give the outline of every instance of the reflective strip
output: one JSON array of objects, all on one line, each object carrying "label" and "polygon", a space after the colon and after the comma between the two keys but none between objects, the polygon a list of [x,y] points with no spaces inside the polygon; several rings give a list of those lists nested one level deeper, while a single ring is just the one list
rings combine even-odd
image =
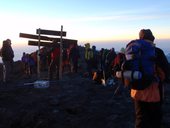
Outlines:
[{"label": "reflective strip", "polygon": [[126,59],[126,60],[130,60],[134,59],[134,55],[132,54],[127,54],[129,55],[125,55]]}]

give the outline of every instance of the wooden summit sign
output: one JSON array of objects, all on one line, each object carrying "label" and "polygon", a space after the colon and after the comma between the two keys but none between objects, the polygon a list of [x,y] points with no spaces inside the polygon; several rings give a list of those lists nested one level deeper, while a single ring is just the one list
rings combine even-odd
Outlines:
[{"label": "wooden summit sign", "polygon": [[[37,70],[38,78],[40,78],[40,55],[39,57],[40,53],[40,46],[55,47],[60,47],[60,58],[59,79],[62,77],[62,49],[65,48],[69,48],[71,44],[77,45],[77,40],[67,39],[63,39],[62,37],[66,36],[66,32],[63,31],[63,26],[61,26],[61,31],[48,30],[42,29],[36,29],[36,34],[39,34],[37,35],[22,33],[19,34],[19,37],[32,39],[36,39],[38,41],[30,41],[29,40],[28,45],[31,45],[38,46],[37,63]],[[60,38],[56,38],[52,37],[43,36],[40,34],[47,35],[60,36]],[[43,40],[45,41],[40,41]],[[61,43],[58,43],[59,42]]]},{"label": "wooden summit sign", "polygon": [[[40,38],[41,41],[42,40],[48,41],[48,42],[45,42],[40,41],[40,47],[41,46],[52,46],[52,42],[53,41],[58,42],[60,42],[60,38],[56,38],[44,36],[41,36],[39,37],[38,35],[28,34],[24,33],[20,33],[20,35],[19,36],[23,38],[36,39],[38,40]],[[69,39],[62,39],[63,47],[65,48],[69,48],[70,45],[75,44],[77,45],[78,40],[77,42],[77,40]],[[29,40],[28,45],[38,46],[38,41],[30,41]],[[51,41],[50,43],[49,40],[50,41]]]}]

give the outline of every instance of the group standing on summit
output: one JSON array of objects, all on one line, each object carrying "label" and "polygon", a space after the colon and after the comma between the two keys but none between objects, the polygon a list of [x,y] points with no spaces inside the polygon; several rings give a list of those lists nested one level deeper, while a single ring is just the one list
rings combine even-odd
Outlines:
[{"label": "group standing on summit", "polygon": [[[161,128],[162,115],[163,93],[164,83],[169,81],[169,64],[164,53],[161,49],[157,47],[155,41],[154,43],[155,37],[150,29],[141,29],[139,33],[139,39],[133,40],[128,43],[125,48],[123,48],[117,53],[113,47],[108,50],[108,49],[101,48],[101,50],[97,50],[96,46],[91,46],[90,43],[86,43],[84,49],[84,53],[82,57],[79,47],[75,44],[71,45],[67,48],[60,49],[59,44],[49,48],[46,47],[42,48],[39,55],[40,57],[41,71],[48,71],[48,76],[49,80],[59,79],[59,68],[62,68],[63,73],[67,71],[71,73],[78,73],[83,68],[80,62],[83,60],[86,64],[83,76],[85,76],[96,81],[98,83],[102,83],[101,79],[107,81],[110,77],[119,81],[126,87],[130,90],[130,94],[134,102],[135,114],[136,119],[135,122],[135,128]],[[4,70],[3,69],[4,77],[3,82],[7,83],[11,81],[13,72],[13,62],[14,54],[13,50],[11,46],[11,41],[12,40],[8,39],[3,41],[3,42],[0,54],[2,58],[3,62]],[[24,66],[24,70],[25,74],[30,76],[34,73],[36,73],[37,59],[37,52],[30,54],[24,52],[21,60]],[[62,66],[60,67],[60,55],[62,52]]]}]

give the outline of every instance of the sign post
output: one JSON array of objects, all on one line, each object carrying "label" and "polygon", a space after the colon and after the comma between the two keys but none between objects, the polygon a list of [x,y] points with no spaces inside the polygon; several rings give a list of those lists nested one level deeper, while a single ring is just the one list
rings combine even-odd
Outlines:
[{"label": "sign post", "polygon": [[63,26],[61,26],[61,30],[60,39],[60,59],[59,63],[60,61],[59,70],[59,79],[62,79],[62,60],[63,56],[62,53],[63,48],[62,41],[62,36],[63,32],[62,34],[63,30]]},{"label": "sign post", "polygon": [[37,69],[38,79],[40,79],[40,28],[37,30],[39,30],[38,37],[38,47],[37,60]]}]

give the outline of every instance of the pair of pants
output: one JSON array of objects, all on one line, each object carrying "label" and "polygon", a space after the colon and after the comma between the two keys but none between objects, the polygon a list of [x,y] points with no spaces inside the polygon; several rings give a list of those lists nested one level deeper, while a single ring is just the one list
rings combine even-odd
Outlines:
[{"label": "pair of pants", "polygon": [[73,72],[77,73],[78,69],[78,59],[73,59],[71,60],[71,64],[72,72]]},{"label": "pair of pants", "polygon": [[161,108],[161,102],[155,102],[149,103],[151,102],[134,101],[135,106],[135,110],[136,118],[135,128],[160,128],[161,126],[162,113]]},{"label": "pair of pants", "polygon": [[53,78],[53,74],[56,73],[56,79],[59,79],[59,60],[55,59],[56,60],[52,60],[50,64],[49,71],[49,80],[52,80]]},{"label": "pair of pants", "polygon": [[9,82],[11,79],[13,72],[13,61],[3,61],[3,82]]}]

